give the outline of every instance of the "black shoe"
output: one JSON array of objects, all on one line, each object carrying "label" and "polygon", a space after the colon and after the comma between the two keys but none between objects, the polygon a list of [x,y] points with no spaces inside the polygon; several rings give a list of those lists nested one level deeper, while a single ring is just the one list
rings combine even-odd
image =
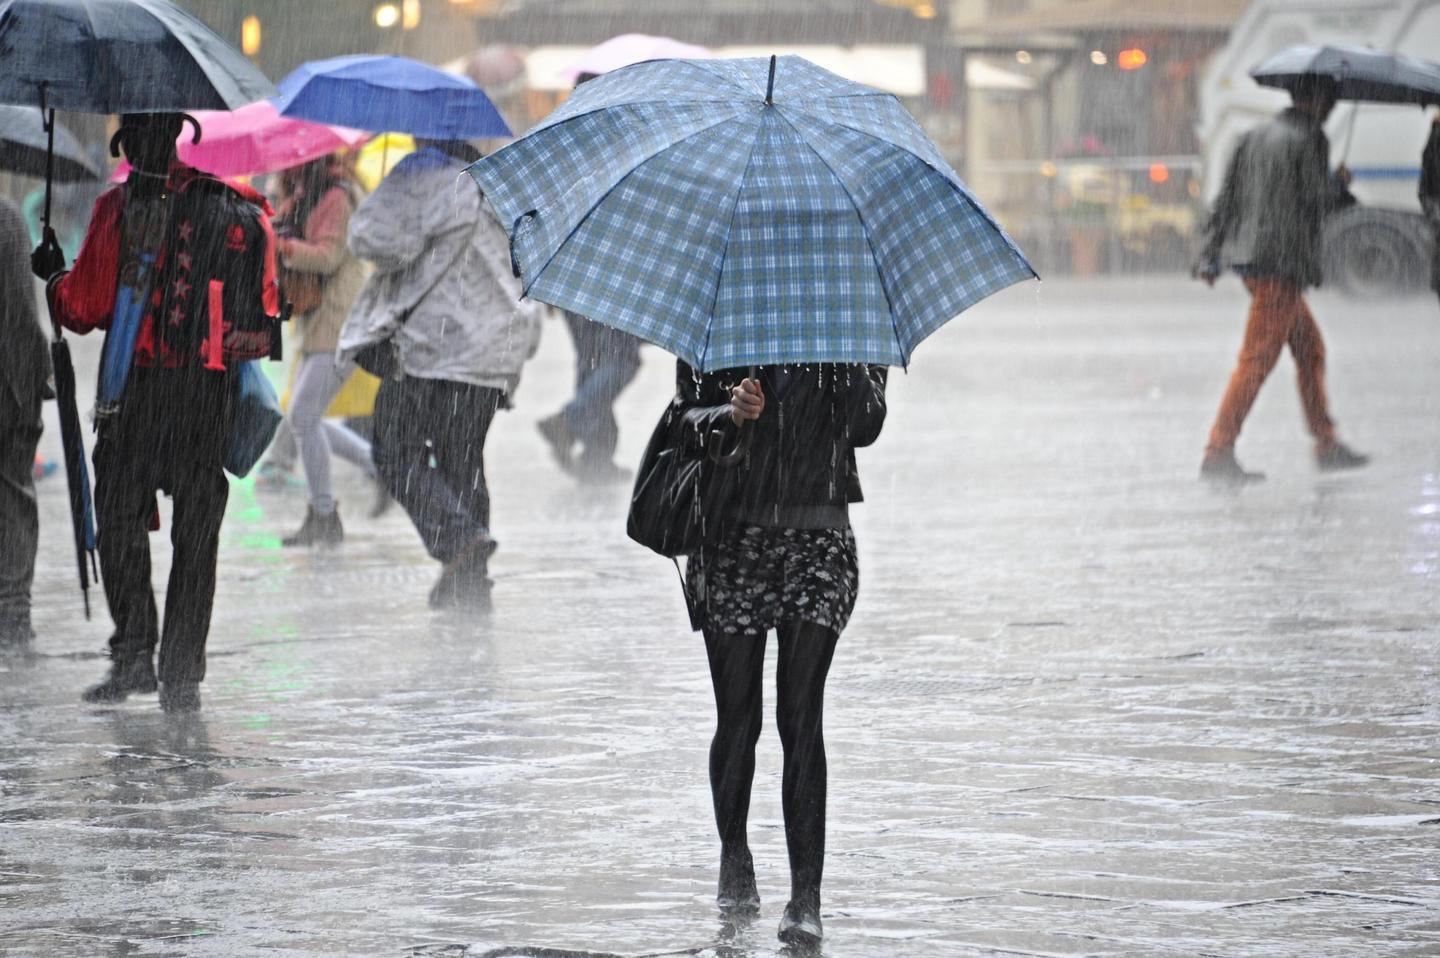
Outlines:
[{"label": "black shoe", "polygon": [[537,429],[550,447],[554,457],[563,470],[569,472],[573,470],[572,453],[576,439],[566,424],[563,412],[537,422]]},{"label": "black shoe", "polygon": [[338,512],[338,507],[330,513],[322,514],[315,511],[313,507],[307,507],[307,512],[303,524],[297,532],[282,539],[282,546],[289,547],[336,547],[344,541],[344,531]]},{"label": "black shoe", "polygon": [[115,703],[123,701],[131,694],[148,694],[156,691],[157,683],[152,660],[147,656],[142,659],[125,663],[114,662],[106,679],[82,692],[82,700],[88,703]]},{"label": "black shoe", "polygon": [[1207,451],[1201,466],[1200,477],[1207,482],[1237,486],[1261,482],[1265,479],[1265,473],[1246,471],[1236,459],[1232,450],[1223,451]]},{"label": "black shoe", "polygon": [[498,543],[487,535],[482,535],[468,545],[442,569],[441,575],[429,593],[429,604],[432,609],[462,607],[474,611],[489,609],[492,581],[488,576],[488,561],[498,548]]},{"label": "black shoe", "polygon": [[779,925],[778,938],[787,945],[800,948],[816,948],[823,938],[823,929],[818,906],[800,905],[793,900],[787,904]]},{"label": "black shoe", "polygon": [[186,713],[197,712],[202,708],[198,681],[167,681],[160,687],[159,703],[162,710],[168,713]]},{"label": "black shoe", "polygon": [[1339,442],[1335,441],[1318,448],[1316,452],[1316,461],[1318,468],[1324,471],[1336,471],[1363,467],[1369,463],[1371,457],[1356,452]]},{"label": "black shoe", "polygon": [[752,858],[747,849],[742,855],[722,858],[716,903],[718,908],[724,913],[751,913],[760,911],[761,902],[756,883]]}]

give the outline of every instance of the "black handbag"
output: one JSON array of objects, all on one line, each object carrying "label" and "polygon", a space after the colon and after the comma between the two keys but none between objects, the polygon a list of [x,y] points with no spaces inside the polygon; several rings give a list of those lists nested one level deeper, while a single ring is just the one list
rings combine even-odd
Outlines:
[{"label": "black handbag", "polygon": [[667,410],[653,432],[639,466],[627,521],[627,536],[664,557],[690,556],[718,534],[724,510],[734,488],[733,467],[748,455],[754,428],[744,428],[735,449],[723,454],[718,451],[719,433],[712,433],[700,449],[683,441],[683,414],[673,406]]}]

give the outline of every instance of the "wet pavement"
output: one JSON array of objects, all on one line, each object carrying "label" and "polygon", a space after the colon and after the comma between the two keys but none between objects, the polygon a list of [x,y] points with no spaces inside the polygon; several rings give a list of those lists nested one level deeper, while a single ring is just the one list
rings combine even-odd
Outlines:
[{"label": "wet pavement", "polygon": [[[1323,476],[1313,469],[1287,357],[1263,393],[1240,445],[1241,460],[1271,478],[1238,494],[1212,493],[1196,480],[1200,449],[1239,341],[1244,292],[1162,280],[1021,286],[978,308],[921,348],[910,374],[894,376],[886,435],[859,459],[869,501],[855,512],[862,562],[861,600],[832,672],[827,720],[832,802],[825,900],[828,956],[1416,956],[1440,954],[1440,316],[1433,301],[1366,304],[1314,297],[1329,344],[1332,400],[1342,435],[1377,459],[1363,472]],[[232,485],[203,714],[185,721],[162,716],[152,694],[109,709],[81,705],[77,693],[104,670],[105,613],[83,622],[74,586],[61,478],[45,480],[35,655],[0,663],[0,951],[9,956],[478,955],[561,954],[770,956],[787,885],[773,725],[762,740],[751,828],[764,911],[749,927],[722,926],[713,908],[716,857],[705,772],[711,706],[702,645],[688,633],[673,568],[623,537],[624,488],[584,494],[554,468],[533,426],[564,398],[571,356],[562,326],[552,322],[512,412],[498,417],[489,448],[498,540],[494,612],[484,618],[430,613],[424,600],[435,571],[399,510],[370,522],[364,478],[336,466],[349,539],[338,553],[282,552],[277,539],[302,517],[304,496]],[[671,365],[653,351],[625,397],[622,458],[633,463],[668,393]],[[158,584],[168,568],[168,542],[155,536]]]}]

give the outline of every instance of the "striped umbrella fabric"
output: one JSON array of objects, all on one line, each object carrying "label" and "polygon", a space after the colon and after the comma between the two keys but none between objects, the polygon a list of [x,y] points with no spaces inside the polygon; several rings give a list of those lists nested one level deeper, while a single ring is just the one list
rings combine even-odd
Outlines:
[{"label": "striped umbrella fabric", "polygon": [[1007,285],[1037,276],[1022,253],[978,202],[896,98],[836,76],[796,56],[765,59],[662,60],[628,66],[584,85],[536,129],[469,168],[511,234],[512,262],[528,296],[573,311],[659,345],[703,371],[768,364],[846,361],[906,366],[916,345],[952,317]]}]

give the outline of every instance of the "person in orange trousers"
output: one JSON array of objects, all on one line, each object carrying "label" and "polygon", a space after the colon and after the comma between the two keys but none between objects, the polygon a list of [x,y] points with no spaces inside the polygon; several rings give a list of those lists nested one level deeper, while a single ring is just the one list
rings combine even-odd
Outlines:
[{"label": "person in orange trousers", "polygon": [[1291,89],[1293,106],[1241,137],[1207,227],[1205,247],[1194,274],[1212,285],[1225,266],[1239,274],[1253,297],[1240,355],[1209,436],[1200,474],[1206,480],[1240,484],[1262,480],[1264,474],[1243,469],[1233,451],[1244,421],[1262,386],[1287,344],[1295,360],[1304,414],[1314,440],[1317,466],[1327,470],[1359,467],[1369,460],[1338,441],[1328,410],[1324,376],[1325,349],[1321,333],[1304,299],[1304,288],[1321,284],[1321,235],[1326,215],[1355,201],[1348,189],[1349,173],[1342,165],[1333,177],[1327,168],[1329,148],[1322,126],[1336,102],[1338,89],[1329,78],[1305,78]]}]

